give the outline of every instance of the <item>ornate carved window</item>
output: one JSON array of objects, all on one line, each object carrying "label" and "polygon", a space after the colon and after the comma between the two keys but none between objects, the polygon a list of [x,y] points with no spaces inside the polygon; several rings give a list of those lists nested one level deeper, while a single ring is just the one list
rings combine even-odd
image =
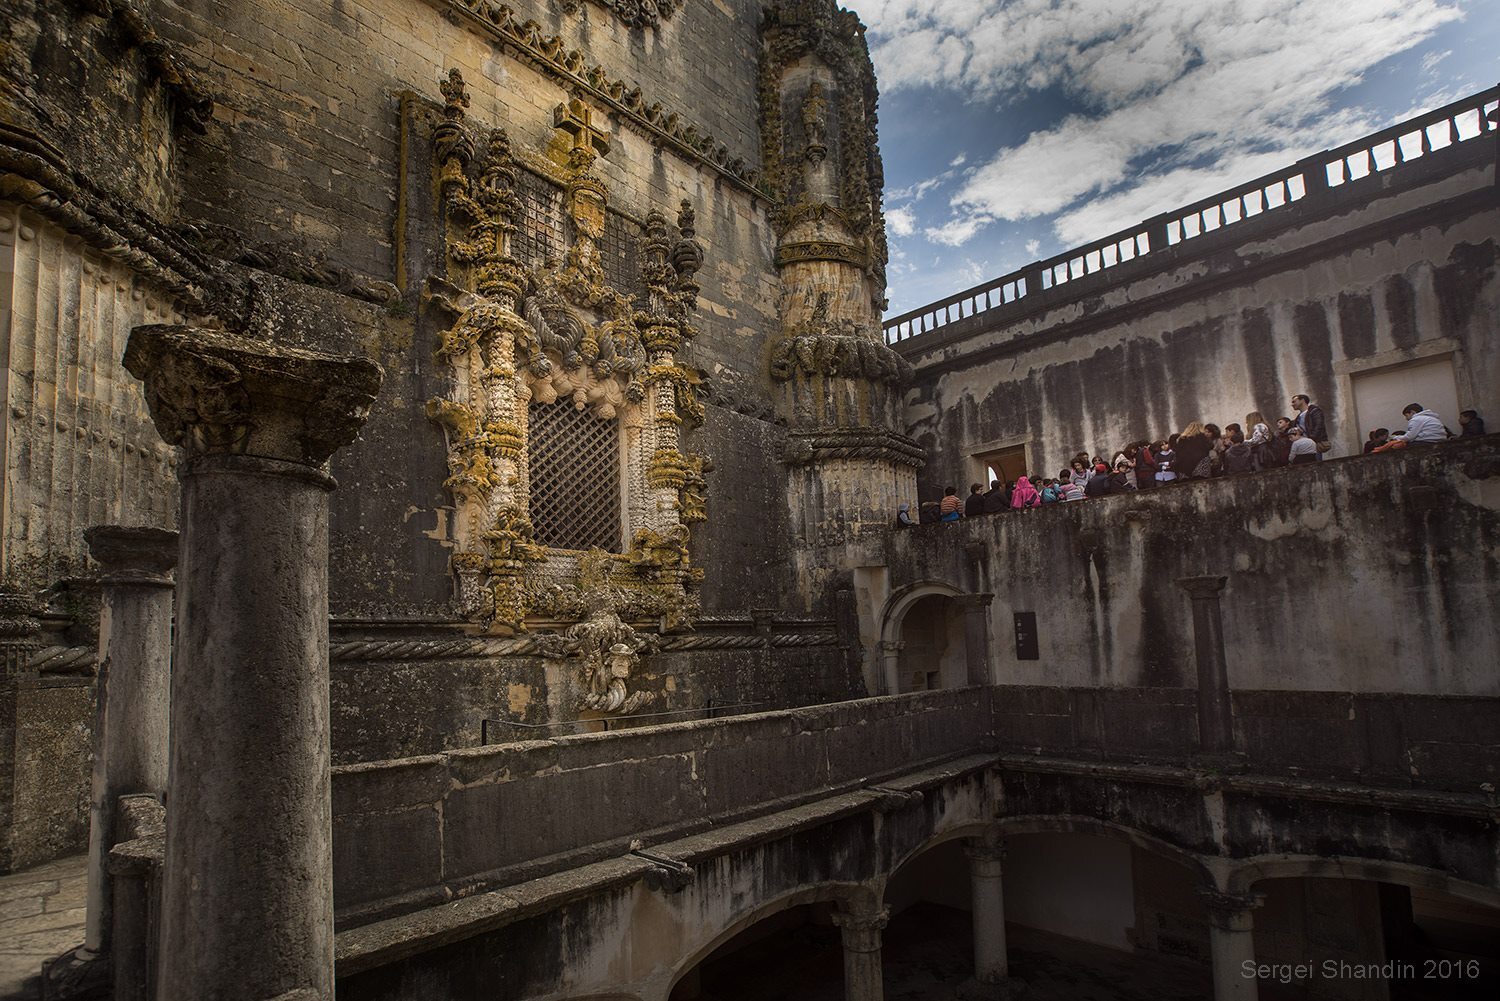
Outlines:
[{"label": "ornate carved window", "polygon": [[439,354],[450,385],[427,404],[429,414],[446,432],[454,517],[452,569],[460,611],[478,623],[501,630],[583,619],[605,607],[625,621],[659,619],[664,629],[688,623],[696,609],[695,585],[702,575],[688,560],[689,524],[705,519],[705,459],[680,451],[680,427],[702,423],[705,411],[695,392],[698,375],[676,363],[676,353],[691,336],[703,250],[694,237],[693,211],[683,202],[674,239],[661,211],[649,211],[643,227],[608,209],[608,189],[591,169],[610,141],[579,97],[555,108],[553,125],[573,137],[566,168],[554,179],[519,167],[503,130],[492,130],[481,153],[464,120],[469,97],[456,70],[442,88],[447,104],[433,134],[434,162],[446,225],[448,272],[426,281],[424,303],[441,325]]},{"label": "ornate carved window", "polygon": [[537,543],[566,551],[598,549],[615,554],[623,549],[623,535],[621,517],[621,470],[623,459],[619,421],[600,418],[592,409],[578,409],[569,401],[556,401],[550,404],[532,403],[529,408],[528,458],[530,513]]}]

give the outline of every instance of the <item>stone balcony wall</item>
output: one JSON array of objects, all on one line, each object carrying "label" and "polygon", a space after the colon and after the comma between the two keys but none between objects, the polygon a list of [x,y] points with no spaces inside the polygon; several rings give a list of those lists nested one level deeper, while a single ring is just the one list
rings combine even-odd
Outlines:
[{"label": "stone balcony wall", "polygon": [[[1187,688],[1194,678],[1191,612],[1177,578],[1204,573],[1228,576],[1222,606],[1230,688],[1500,696],[1500,630],[1494,612],[1500,593],[1500,434],[1398,451],[1176,485],[1161,489],[917,527],[895,535],[888,552],[892,588],[916,581],[944,582],[960,592],[994,592],[989,614],[992,680],[1008,685]],[[1018,659],[1015,615],[1035,613],[1039,658]]]}]

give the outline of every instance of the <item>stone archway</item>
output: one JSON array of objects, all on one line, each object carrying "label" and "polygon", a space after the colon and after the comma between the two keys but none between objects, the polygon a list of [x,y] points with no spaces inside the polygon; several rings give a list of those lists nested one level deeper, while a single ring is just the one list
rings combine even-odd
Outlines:
[{"label": "stone archway", "polygon": [[880,694],[896,694],[935,688],[953,688],[988,682],[988,608],[991,596],[966,593],[956,586],[941,580],[921,580],[897,589],[887,599],[880,615],[879,672]]},{"label": "stone archway", "polygon": [[818,908],[831,911],[864,914],[877,912],[877,898],[869,888],[857,883],[836,882],[804,887],[763,902],[749,911],[738,915],[710,936],[685,945],[690,949],[672,971],[670,984],[661,996],[663,1001],[693,1001],[698,995],[698,979],[704,966],[767,923],[797,911]]}]

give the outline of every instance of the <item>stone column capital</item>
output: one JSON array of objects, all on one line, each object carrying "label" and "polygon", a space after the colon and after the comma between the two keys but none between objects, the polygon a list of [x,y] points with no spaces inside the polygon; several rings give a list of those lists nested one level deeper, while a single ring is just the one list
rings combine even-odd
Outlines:
[{"label": "stone column capital", "polygon": [[878,952],[881,947],[881,932],[887,925],[890,915],[888,907],[875,910],[835,910],[832,916],[833,923],[842,930],[844,948],[849,952],[868,953]]},{"label": "stone column capital", "polygon": [[955,605],[966,612],[981,611],[990,607],[996,596],[992,593],[973,593],[953,596],[952,600]]},{"label": "stone column capital", "polygon": [[988,836],[964,839],[963,850],[967,859],[977,867],[997,867],[1003,862],[1006,853],[1003,843]]},{"label": "stone column capital", "polygon": [[178,532],[147,527],[97,525],[85,530],[83,534],[92,557],[105,570],[101,582],[105,584],[171,584],[171,574],[178,559]]},{"label": "stone column capital", "polygon": [[1251,931],[1253,927],[1253,911],[1264,903],[1266,894],[1257,892],[1242,894],[1231,894],[1216,890],[1199,890],[1199,896],[1204,901],[1211,926],[1226,931]]},{"label": "stone column capital", "polygon": [[881,653],[887,655],[894,655],[898,654],[905,648],[905,641],[887,640],[882,640],[878,642],[878,647]]},{"label": "stone column capital", "polygon": [[131,334],[124,356],[124,368],[144,383],[148,406],[159,433],[168,444],[182,446],[191,458],[213,455],[243,455],[321,467],[335,450],[355,439],[368,414],[384,377],[379,365],[364,359],[336,356],[254,340],[214,329],[172,325],[137,326]]},{"label": "stone column capital", "polygon": [[1188,594],[1194,600],[1215,599],[1224,589],[1227,583],[1227,576],[1219,575],[1201,575],[1178,578],[1177,582]]}]

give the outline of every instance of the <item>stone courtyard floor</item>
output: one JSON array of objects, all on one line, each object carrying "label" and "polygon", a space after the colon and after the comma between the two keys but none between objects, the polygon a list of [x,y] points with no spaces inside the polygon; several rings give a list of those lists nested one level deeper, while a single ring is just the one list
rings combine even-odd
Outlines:
[{"label": "stone courtyard floor", "polygon": [[82,943],[84,936],[86,885],[86,856],[78,855],[0,877],[0,1001],[34,1001],[38,996],[39,975],[43,962]]}]

